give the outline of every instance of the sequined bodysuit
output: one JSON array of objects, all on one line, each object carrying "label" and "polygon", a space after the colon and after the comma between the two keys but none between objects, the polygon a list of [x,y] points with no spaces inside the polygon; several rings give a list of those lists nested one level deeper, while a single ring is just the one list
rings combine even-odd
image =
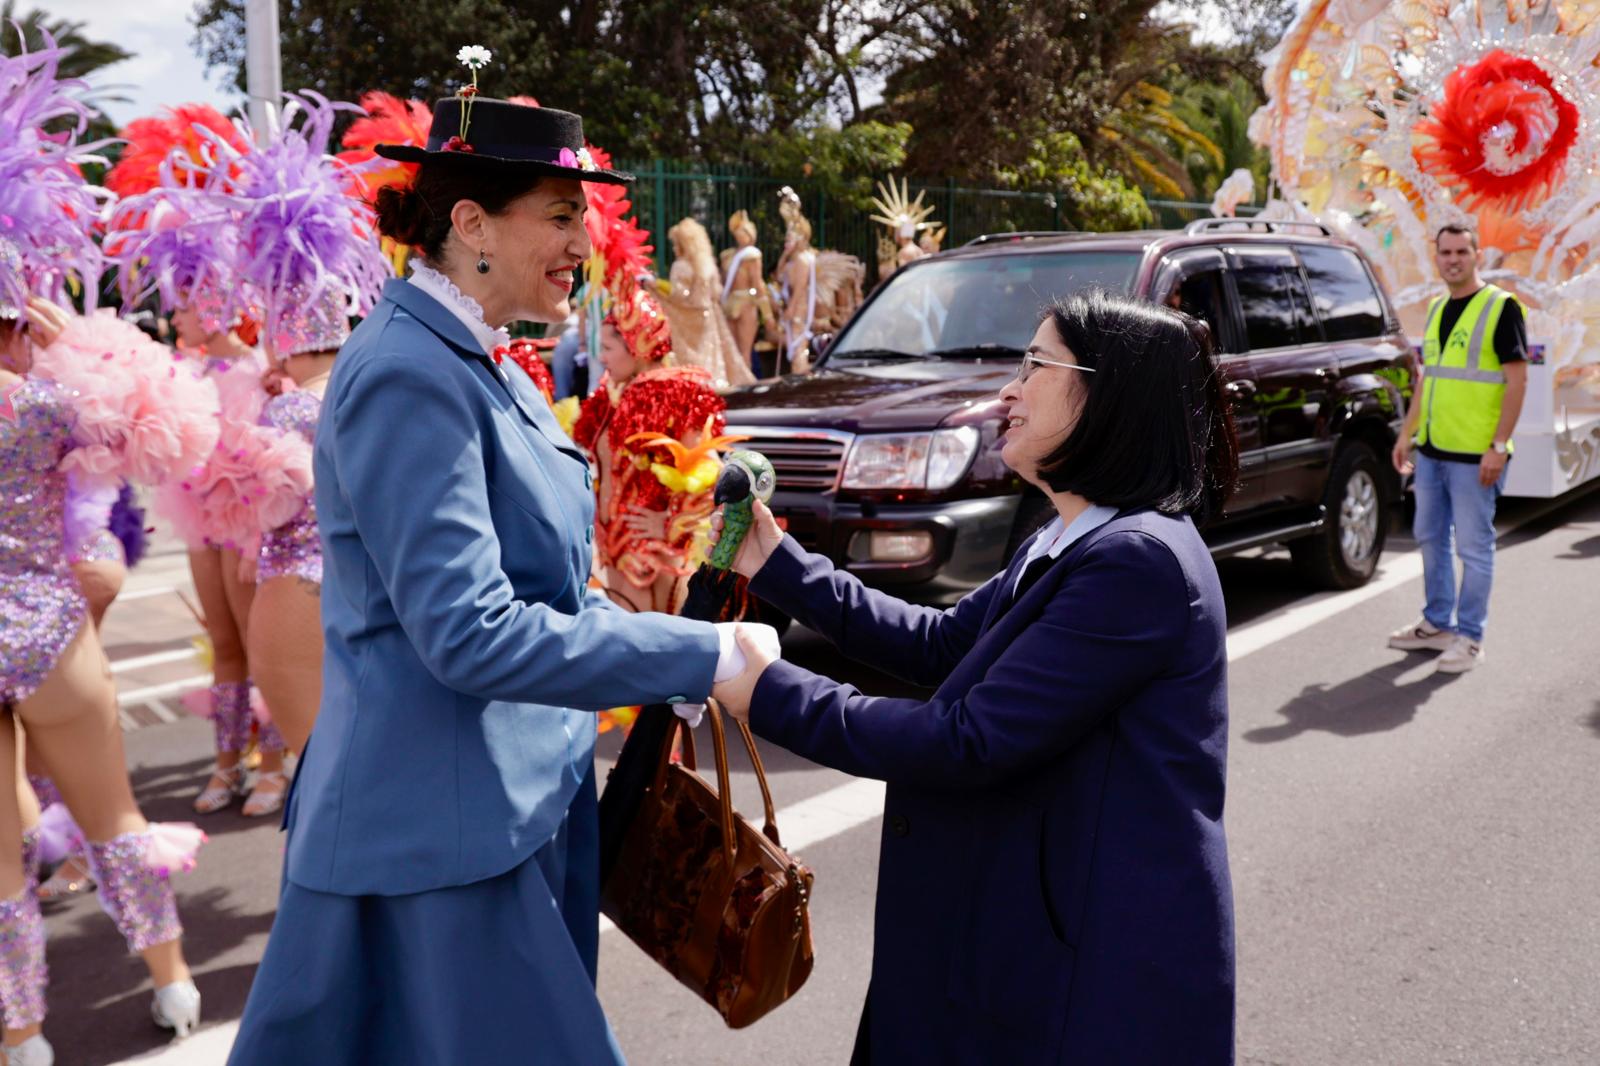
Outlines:
[{"label": "sequined bodysuit", "polygon": [[16,703],[30,696],[45,679],[87,618],[87,604],[67,563],[64,526],[67,478],[57,467],[74,445],[72,430],[75,418],[68,392],[57,384],[25,378],[19,390],[10,396],[10,411],[0,410],[0,560],[0,704]]},{"label": "sequined bodysuit", "polygon": [[[303,509],[294,518],[263,536],[259,555],[257,581],[264,582],[272,578],[287,576],[299,577],[320,585],[322,580],[322,555],[313,496],[307,495]],[[313,442],[322,404],[321,397],[309,391],[294,391],[272,398],[262,412],[261,423],[285,433],[300,433],[309,442]]]}]

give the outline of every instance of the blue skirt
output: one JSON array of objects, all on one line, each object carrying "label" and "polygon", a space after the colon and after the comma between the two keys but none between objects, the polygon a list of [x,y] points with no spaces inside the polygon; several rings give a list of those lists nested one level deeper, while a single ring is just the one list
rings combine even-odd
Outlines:
[{"label": "blue skirt", "polygon": [[228,1066],[280,1066],[289,1062],[328,1066],[438,1066],[442,1064],[622,1064],[624,1060],[601,1010],[594,986],[598,943],[598,829],[592,771],[554,838],[518,867],[486,881],[403,896],[349,896],[315,892],[286,881],[267,948],[251,990]]}]

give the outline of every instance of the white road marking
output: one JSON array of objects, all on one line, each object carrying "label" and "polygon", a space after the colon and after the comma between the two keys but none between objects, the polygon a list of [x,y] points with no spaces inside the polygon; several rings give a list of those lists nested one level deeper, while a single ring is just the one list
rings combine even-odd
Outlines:
[{"label": "white road marking", "polygon": [[213,1027],[202,1029],[183,1041],[169,1044],[115,1064],[119,1066],[138,1064],[145,1066],[222,1066],[226,1059],[238,1032],[238,1021],[230,1021]]},{"label": "white road marking", "polygon": [[130,690],[119,694],[118,701],[120,706],[126,707],[156,699],[178,696],[196,689],[208,687],[211,683],[209,675],[200,675],[162,684]]},{"label": "white road marking", "polygon": [[1275,613],[1230,630],[1227,636],[1228,662],[1233,662],[1322,622],[1373,598],[1388,592],[1422,576],[1422,560],[1419,552],[1384,558],[1378,576],[1361,588],[1340,592],[1327,592],[1302,599]]},{"label": "white road marking", "polygon": [[183,661],[193,661],[196,657],[196,650],[190,646],[185,648],[155,653],[123,659],[112,659],[111,664],[112,674]]}]

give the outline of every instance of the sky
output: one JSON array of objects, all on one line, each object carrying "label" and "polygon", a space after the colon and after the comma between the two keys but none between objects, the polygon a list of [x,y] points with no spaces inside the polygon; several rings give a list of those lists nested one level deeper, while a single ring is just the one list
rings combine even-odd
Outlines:
[{"label": "sky", "polygon": [[195,0],[23,0],[16,6],[24,11],[38,6],[54,17],[84,23],[86,37],[114,42],[133,54],[133,58],[107,68],[94,81],[97,87],[117,87],[128,102],[101,101],[101,107],[119,126],[131,119],[154,113],[163,106],[192,102],[210,103],[227,112],[242,100],[232,89],[218,87],[228,79],[220,70],[208,78],[202,61],[192,45],[193,29],[189,19]]}]

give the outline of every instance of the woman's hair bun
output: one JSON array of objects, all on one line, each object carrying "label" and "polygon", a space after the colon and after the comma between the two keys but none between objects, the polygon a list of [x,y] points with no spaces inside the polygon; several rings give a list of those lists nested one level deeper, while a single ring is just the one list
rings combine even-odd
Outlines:
[{"label": "woman's hair bun", "polygon": [[412,185],[400,186],[386,186],[379,189],[374,203],[379,233],[400,244],[414,246],[424,243],[430,214],[428,207],[420,193]]}]

